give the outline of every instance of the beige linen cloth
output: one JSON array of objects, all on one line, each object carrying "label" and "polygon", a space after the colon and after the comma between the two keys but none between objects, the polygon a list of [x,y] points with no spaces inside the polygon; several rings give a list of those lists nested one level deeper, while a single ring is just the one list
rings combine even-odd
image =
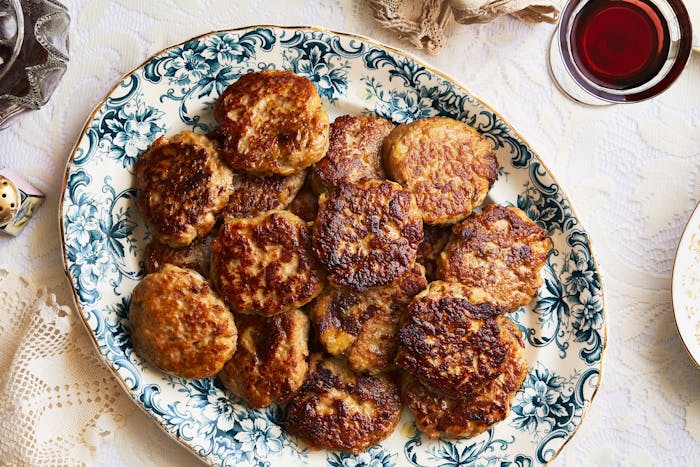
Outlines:
[{"label": "beige linen cloth", "polygon": [[425,49],[430,53],[437,54],[446,42],[446,28],[452,18],[458,23],[463,24],[482,23],[490,21],[499,16],[509,14],[524,21],[555,23],[559,15],[561,0],[367,0],[377,21],[383,26],[397,33],[399,37],[409,42],[418,49]]}]

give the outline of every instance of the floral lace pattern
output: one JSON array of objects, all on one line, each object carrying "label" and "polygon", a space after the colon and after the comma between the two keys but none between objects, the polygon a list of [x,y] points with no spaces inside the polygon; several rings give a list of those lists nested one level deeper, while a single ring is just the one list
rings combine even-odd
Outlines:
[{"label": "floral lace pattern", "polygon": [[[559,94],[546,73],[546,52],[552,26],[535,26],[504,18],[484,26],[448,26],[448,45],[437,58],[418,54],[439,70],[447,72],[500,112],[530,142],[567,190],[577,211],[591,235],[605,281],[609,335],[601,387],[579,430],[550,466],[640,464],[694,465],[699,453],[700,373],[685,353],[673,323],[669,280],[676,243],[689,214],[700,199],[700,132],[700,97],[695,86],[700,77],[700,61],[695,54],[681,77],[668,92],[648,102],[595,110],[575,105]],[[69,304],[73,300],[62,270],[56,215],[64,163],[87,116],[119,77],[158,50],[204,32],[254,24],[314,24],[342,31],[356,32],[402,48],[407,46],[376,24],[362,2],[260,3],[253,2],[175,1],[144,3],[76,0],[70,3],[72,56],[69,68],[54,96],[42,110],[24,115],[18,122],[0,134],[0,165],[14,167],[49,196],[20,237],[0,240],[0,260],[56,295],[58,303]],[[110,412],[123,414],[121,430],[109,416],[100,417],[97,432],[110,432],[109,437],[92,436],[70,465],[196,465],[196,458],[164,433],[119,390],[105,382],[98,385],[105,407],[119,405]],[[336,465],[406,465],[405,453],[387,459],[371,450],[357,458],[340,455],[332,458]],[[434,456],[486,466],[487,456],[476,455],[484,441],[465,450],[436,449]],[[111,308],[104,325],[125,327],[126,303]],[[533,202],[529,208],[545,220],[558,214],[554,206]],[[396,96],[395,110],[414,108],[419,95]],[[553,420],[551,413],[535,403],[522,407],[542,420]],[[3,334],[0,356],[18,347]],[[92,418],[105,413],[104,409],[81,407]],[[19,418],[3,419],[15,432],[20,428]],[[538,402],[536,388],[524,393],[531,402]],[[570,274],[581,287],[591,279]],[[91,374],[101,369],[99,362],[86,366]],[[58,411],[54,419],[67,420],[71,417]],[[115,352],[127,342],[110,342]],[[61,429],[65,437],[72,429],[64,424]],[[360,109],[343,107],[343,112],[356,113]],[[103,160],[117,162],[103,150]],[[510,167],[499,175],[506,181]],[[410,425],[405,428],[407,438],[412,436]],[[0,453],[6,458],[5,445],[0,445]],[[182,101],[169,100],[177,109]],[[513,457],[512,464],[526,465]],[[83,359],[95,353],[86,350]],[[115,119],[126,122],[126,114]]]},{"label": "floral lace pattern", "polygon": [[0,266],[0,340],[7,349],[0,354],[0,419],[13,423],[0,423],[0,451],[3,465],[81,465],[102,441],[113,438],[115,430],[123,424],[125,416],[134,410],[120,395],[118,385],[94,352],[89,337],[85,332],[80,320],[69,307],[57,304],[55,296],[37,287],[25,278],[14,273],[5,265]]}]

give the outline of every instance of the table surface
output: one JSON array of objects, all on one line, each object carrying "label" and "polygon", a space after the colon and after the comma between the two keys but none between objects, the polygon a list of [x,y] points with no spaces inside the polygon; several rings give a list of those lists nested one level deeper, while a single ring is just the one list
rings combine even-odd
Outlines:
[{"label": "table surface", "polygon": [[[700,55],[696,52],[682,76],[670,90],[649,102],[593,109],[575,104],[560,94],[551,82],[546,68],[546,51],[553,26],[528,24],[506,17],[484,25],[450,25],[448,45],[439,56],[428,56],[414,51],[373,22],[365,2],[340,0],[316,2],[293,0],[267,2],[210,0],[206,1],[172,0],[161,2],[77,0],[70,2],[72,55],[67,74],[49,104],[40,111],[29,114],[0,135],[0,165],[15,168],[49,195],[26,231],[17,239],[0,238],[0,260],[10,259],[15,270],[52,289],[61,303],[72,303],[62,270],[57,222],[58,199],[64,165],[87,116],[117,79],[160,49],[208,31],[256,24],[313,25],[367,36],[410,52],[465,84],[476,95],[499,111],[533,146],[567,192],[589,233],[602,271],[607,301],[608,342],[604,362],[602,385],[583,424],[552,465],[660,464],[692,465],[700,455],[700,370],[691,362],[676,332],[671,304],[670,283],[675,248],[689,214],[700,198]],[[192,465],[197,462],[189,452],[167,437],[145,414],[135,408],[126,415],[125,424],[94,452],[94,465]]]}]

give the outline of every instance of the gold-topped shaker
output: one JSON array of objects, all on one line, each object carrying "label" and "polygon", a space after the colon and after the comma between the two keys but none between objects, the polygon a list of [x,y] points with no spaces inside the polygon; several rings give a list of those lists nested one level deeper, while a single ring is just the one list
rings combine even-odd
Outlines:
[{"label": "gold-topped shaker", "polygon": [[10,235],[15,236],[19,234],[32,216],[34,212],[44,201],[45,195],[24,179],[15,172],[9,169],[0,169],[0,230]]}]

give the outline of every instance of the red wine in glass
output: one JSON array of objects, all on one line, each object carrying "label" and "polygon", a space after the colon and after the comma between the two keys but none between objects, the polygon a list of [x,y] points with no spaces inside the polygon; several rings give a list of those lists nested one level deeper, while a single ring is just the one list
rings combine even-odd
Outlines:
[{"label": "red wine in glass", "polygon": [[[651,97],[665,90],[677,77],[685,66],[690,54],[691,30],[687,11],[680,0],[569,0],[562,11],[561,20],[550,50],[550,68],[558,85],[568,94],[578,100],[588,103],[561,84],[563,78],[571,79],[591,96],[607,102],[633,102]],[[565,66],[568,76],[564,76],[555,69],[557,58]]]},{"label": "red wine in glass", "polygon": [[636,87],[650,80],[660,71],[668,55],[670,40],[669,32],[665,20],[656,6],[646,0],[593,0],[586,5],[573,21],[572,40],[572,51],[574,60],[583,74],[592,81],[603,86],[616,89],[626,89]]}]

